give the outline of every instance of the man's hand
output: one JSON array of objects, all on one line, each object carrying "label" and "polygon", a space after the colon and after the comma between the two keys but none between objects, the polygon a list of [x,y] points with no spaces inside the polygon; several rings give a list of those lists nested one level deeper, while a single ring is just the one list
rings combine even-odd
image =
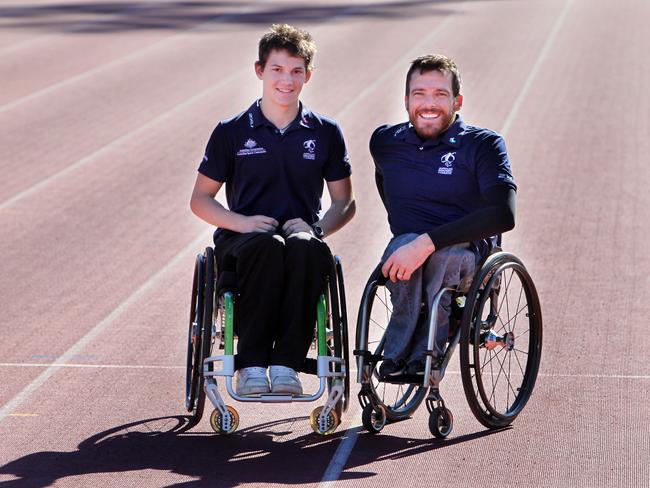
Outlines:
[{"label": "man's hand", "polygon": [[406,281],[410,279],[413,272],[418,269],[431,254],[435,251],[435,247],[428,234],[422,234],[412,241],[402,246],[392,253],[382,267],[382,274],[393,282],[400,280]]},{"label": "man's hand", "polygon": [[242,216],[237,227],[236,231],[242,233],[249,233],[254,232],[269,233],[274,232],[279,224],[274,218],[262,215],[257,215],[253,216]]},{"label": "man's hand", "polygon": [[303,220],[299,218],[289,219],[291,220],[286,221],[282,228],[285,235],[288,236],[295,233],[302,232],[307,232],[314,236],[312,227]]}]

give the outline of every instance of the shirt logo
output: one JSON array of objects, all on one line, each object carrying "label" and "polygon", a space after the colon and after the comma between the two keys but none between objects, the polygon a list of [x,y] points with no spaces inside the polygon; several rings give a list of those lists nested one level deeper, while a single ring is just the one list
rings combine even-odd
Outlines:
[{"label": "shirt logo", "polygon": [[237,156],[243,156],[257,154],[262,154],[267,152],[265,148],[257,147],[257,142],[252,139],[248,139],[244,144],[244,149],[240,149],[237,153]]},{"label": "shirt logo", "polygon": [[303,142],[303,146],[304,148],[307,152],[303,152],[303,158],[306,159],[314,160],[315,159],[315,155],[316,141],[312,139],[313,140],[307,140]]},{"label": "shirt logo", "polygon": [[252,113],[249,112],[248,114],[249,118],[249,124],[252,129],[254,126],[254,121]]},{"label": "shirt logo", "polygon": [[453,144],[457,142],[456,141],[455,137],[451,137],[449,140],[449,142]]},{"label": "shirt logo", "polygon": [[396,137],[408,127],[407,125],[403,125],[397,129],[394,133],[394,137]]},{"label": "shirt logo", "polygon": [[438,174],[452,175],[453,171],[452,165],[455,160],[455,152],[450,152],[445,154],[441,158],[441,162],[444,166],[438,167]]}]

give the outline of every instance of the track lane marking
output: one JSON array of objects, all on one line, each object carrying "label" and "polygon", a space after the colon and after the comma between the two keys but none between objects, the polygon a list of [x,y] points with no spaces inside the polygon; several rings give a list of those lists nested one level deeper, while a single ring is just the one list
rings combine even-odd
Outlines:
[{"label": "track lane marking", "polygon": [[64,177],[91,162],[98,157],[124,142],[136,137],[169,118],[174,116],[176,112],[182,110],[208,94],[215,91],[249,72],[248,68],[239,70],[222,80],[212,85],[152,119],[135,129],[124,134],[80,159],[74,163],[49,176],[35,184],[21,191],[0,204],[0,212],[21,199],[25,198],[37,193],[50,184]]},{"label": "track lane marking", "polygon": [[[97,364],[67,363],[63,364],[57,363],[31,363],[5,362],[0,364],[0,368],[4,367],[9,368],[33,368],[54,367],[58,368],[121,369],[156,369],[179,370],[183,370],[187,367],[184,365],[148,365],[126,364]],[[555,378],[574,378],[597,379],[621,379],[644,380],[650,380],[650,374],[646,375],[620,374],[584,374],[578,373],[574,374],[568,373],[564,374],[550,373],[538,373],[538,377]],[[461,371],[446,371],[444,375],[460,375]],[[350,374],[356,374],[356,368],[350,368]]]},{"label": "track lane marking", "polygon": [[[16,202],[32,195],[40,191],[45,187],[91,162],[97,157],[110,150],[114,147],[144,132],[166,119],[175,115],[175,112],[183,109],[214,91],[234,81],[239,77],[249,74],[251,68],[242,68],[226,78],[210,86],[152,119],[135,129],[126,133],[78,160],[74,163],[66,167],[33,185],[20,191],[0,204],[0,212]],[[331,16],[328,20],[330,22],[361,9],[365,5],[343,8],[338,14]],[[318,28],[313,30],[318,32]]]},{"label": "track lane marking", "polygon": [[[529,89],[532,84],[566,17],[573,0],[568,0],[552,28],[550,33],[539,54],[524,84],[504,122],[500,133],[505,136],[509,130]],[[357,440],[360,429],[355,427],[339,446],[327,469],[323,478],[319,486],[321,488],[332,488],[335,484],[344,468],[348,458]],[[350,411],[350,415],[357,414],[359,406],[355,405],[355,409]],[[445,20],[451,19],[451,16]],[[362,92],[365,97],[366,93]],[[389,72],[393,72],[392,68]]]},{"label": "track lane marking", "polygon": [[209,239],[209,233],[204,232],[178,253],[162,268],[154,274],[124,301],[69,348],[55,362],[51,364],[15,396],[0,408],[0,422],[28,397],[49,379],[51,375],[70,359],[75,356],[118,318],[123,313],[153,288],[157,281],[161,278],[170,270],[198,248],[201,244]]},{"label": "track lane marking", "polygon": [[22,104],[80,80],[87,78],[97,73],[109,70],[114,67],[137,58],[147,53],[148,51],[163,47],[168,43],[201,30],[212,24],[216,24],[246,14],[254,10],[252,4],[236,13],[229,13],[219,14],[200,24],[176,34],[166,37],[143,48],[137,50],[127,55],[65,79],[49,86],[0,106],[0,114]]},{"label": "track lane marking", "polygon": [[0,363],[0,367],[15,367],[34,368],[45,367],[68,368],[87,368],[110,369],[185,369],[187,366],[156,365],[130,365],[108,364],[90,364],[68,363],[63,364],[55,363]]},{"label": "track lane marking", "polygon": [[502,126],[501,133],[504,137],[508,133],[513,122],[517,116],[520,108],[531,86],[539,71],[542,64],[546,58],[547,54],[555,40],[559,31],[562,26],[570,8],[575,0],[568,0],[565,4],[563,9],[556,21],[533,66],[521,90],[514,103],[512,108]]}]

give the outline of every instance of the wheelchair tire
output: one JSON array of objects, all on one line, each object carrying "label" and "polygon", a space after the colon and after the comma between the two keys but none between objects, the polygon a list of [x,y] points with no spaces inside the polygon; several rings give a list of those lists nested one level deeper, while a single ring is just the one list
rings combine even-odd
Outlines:
[{"label": "wheelchair tire", "polygon": [[405,419],[411,416],[427,395],[428,389],[419,384],[399,384],[383,382],[379,380],[378,369],[382,362],[380,358],[384,349],[384,334],[390,318],[391,308],[388,290],[384,285],[386,280],[381,274],[381,268],[377,267],[373,273],[367,283],[362,296],[357,324],[356,339],[356,349],[370,352],[375,359],[367,359],[366,363],[371,371],[367,384],[362,384],[362,392],[371,396],[371,402],[376,409],[382,408],[388,421],[393,421]]},{"label": "wheelchair tire", "polygon": [[479,422],[489,428],[501,428],[510,424],[522,410],[531,396],[536,380],[541,356],[542,342],[542,315],[538,296],[531,277],[521,261],[513,255],[505,252],[498,252],[488,257],[475,276],[467,296],[461,323],[460,362],[464,391],[471,410]]},{"label": "wheelchair tire", "polygon": [[203,366],[204,359],[210,356],[212,349],[212,333],[214,302],[214,286],[215,282],[214,259],[214,253],[212,247],[207,247],[203,255],[197,256],[195,267],[195,284],[193,288],[190,327],[188,334],[188,345],[186,379],[186,408],[192,417],[190,424],[195,425],[201,420],[204,411],[205,401]]},{"label": "wheelchair tire", "polygon": [[430,432],[438,439],[444,439],[450,434],[453,428],[453,415],[449,409],[436,407],[430,412],[428,424]]},{"label": "wheelchair tire", "polygon": [[342,266],[339,258],[335,256],[334,261],[335,274],[330,278],[335,284],[330,290],[332,307],[332,312],[331,316],[334,336],[341,339],[333,341],[334,350],[333,352],[336,357],[343,358],[345,367],[346,374],[344,378],[344,394],[337,413],[341,416],[341,413],[346,411],[348,407],[350,395],[350,369],[349,344],[347,314]]},{"label": "wheelchair tire", "polygon": [[202,255],[198,255],[195,262],[193,278],[187,347],[185,403],[186,410],[194,415],[199,391],[198,387],[200,374],[201,354],[201,331],[203,320],[204,271],[204,259]]}]

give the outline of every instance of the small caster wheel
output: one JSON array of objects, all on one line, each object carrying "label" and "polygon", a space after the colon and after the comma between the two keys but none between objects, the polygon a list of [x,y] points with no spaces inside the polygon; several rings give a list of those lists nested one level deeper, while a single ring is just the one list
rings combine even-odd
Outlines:
[{"label": "small caster wheel", "polygon": [[228,413],[224,418],[219,411],[215,409],[210,416],[210,425],[217,434],[223,434],[225,435],[233,433],[237,428],[239,424],[239,416],[237,411],[232,406],[226,406]]},{"label": "small caster wheel", "polygon": [[451,433],[453,426],[453,415],[449,409],[436,407],[431,412],[429,418],[429,428],[431,433],[437,438],[444,439]]},{"label": "small caster wheel", "polygon": [[335,410],[330,411],[326,418],[320,418],[320,414],[324,407],[320,406],[313,410],[310,415],[310,424],[315,433],[322,435],[327,435],[334,432],[340,423],[339,417]]},{"label": "small caster wheel", "polygon": [[375,434],[379,433],[382,430],[386,423],[387,418],[384,410],[380,407],[377,412],[370,403],[363,408],[362,413],[362,423],[368,432]]}]

